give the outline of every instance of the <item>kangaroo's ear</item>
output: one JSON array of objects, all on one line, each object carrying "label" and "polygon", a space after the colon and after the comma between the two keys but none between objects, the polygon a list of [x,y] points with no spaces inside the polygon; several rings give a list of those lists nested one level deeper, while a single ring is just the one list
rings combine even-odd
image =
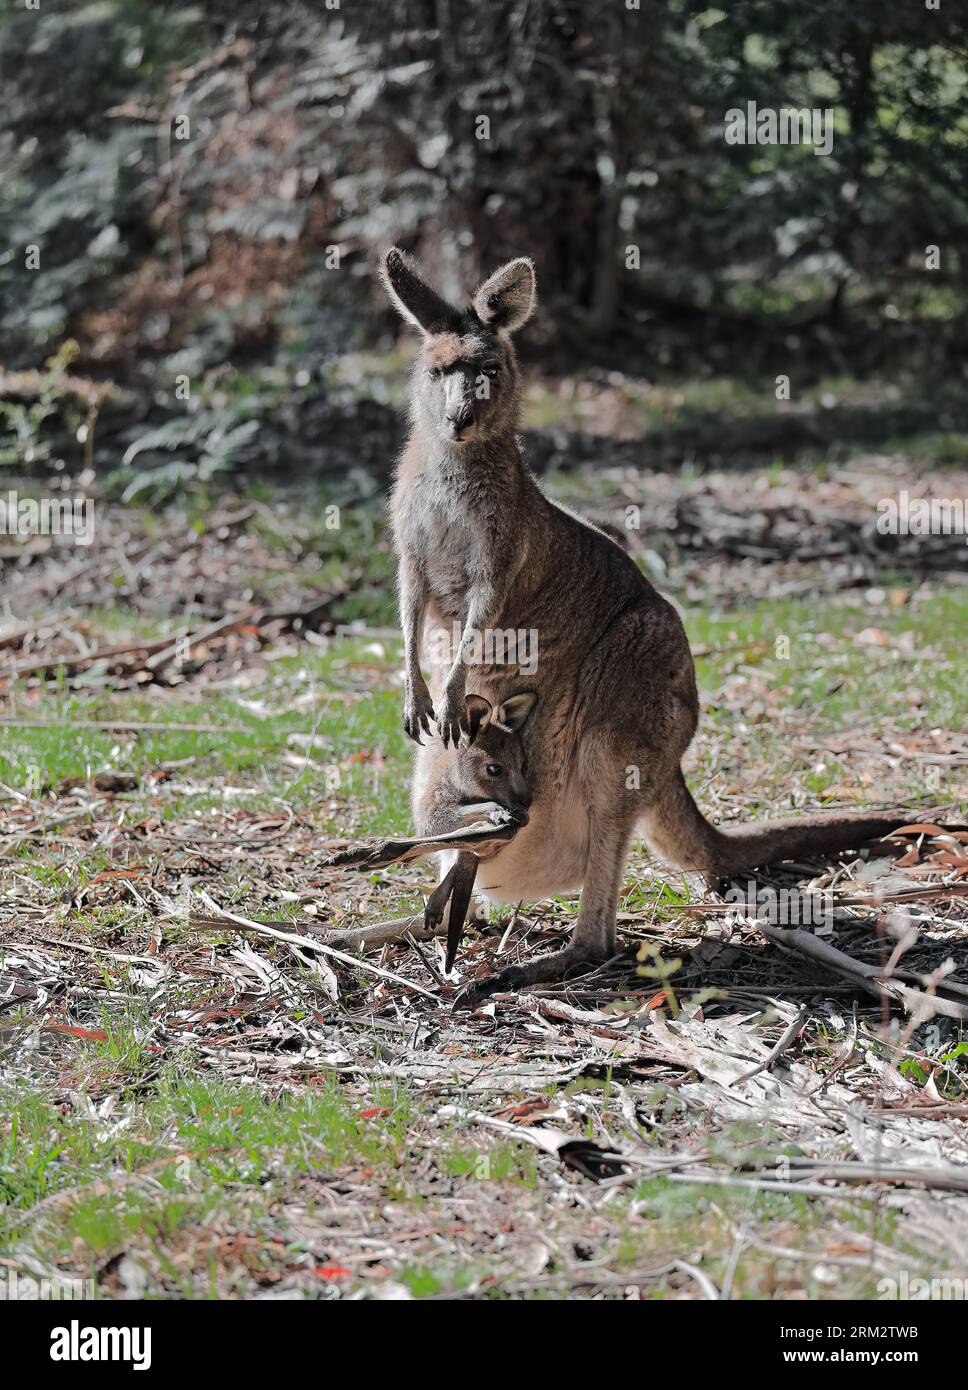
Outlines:
[{"label": "kangaroo's ear", "polygon": [[472,745],[479,733],[490,723],[493,713],[493,707],[487,699],[477,694],[468,694],[464,696],[468,723],[468,740]]},{"label": "kangaroo's ear", "polygon": [[536,279],[533,265],[530,259],[517,257],[492,274],[478,289],[473,300],[474,308],[480,321],[495,330],[502,329],[514,334],[531,317],[536,301]]},{"label": "kangaroo's ear", "polygon": [[384,255],[381,265],[381,277],[389,297],[404,319],[426,334],[433,334],[453,329],[458,318],[456,311],[425,281],[413,259],[397,248],[392,246]]},{"label": "kangaroo's ear", "polygon": [[538,694],[533,691],[525,691],[513,695],[501,705],[495,716],[496,722],[504,725],[513,732],[518,731],[527,722],[538,700]]}]

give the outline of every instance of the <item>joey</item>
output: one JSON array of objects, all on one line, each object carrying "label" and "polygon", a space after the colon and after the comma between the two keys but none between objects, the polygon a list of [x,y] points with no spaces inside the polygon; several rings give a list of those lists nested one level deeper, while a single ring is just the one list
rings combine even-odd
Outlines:
[{"label": "joey", "polygon": [[[465,722],[467,737],[458,745],[442,752],[438,776],[429,781],[416,814],[419,835],[441,834],[482,819],[493,819],[497,825],[510,821],[522,827],[527,824],[531,797],[521,732],[535,706],[537,696],[531,691],[518,691],[496,709],[485,698],[471,693],[465,697]],[[425,926],[432,931],[440,924],[450,901],[446,969],[449,973],[462,935],[478,869],[479,856],[469,852],[441,856],[443,875],[425,910]]]}]

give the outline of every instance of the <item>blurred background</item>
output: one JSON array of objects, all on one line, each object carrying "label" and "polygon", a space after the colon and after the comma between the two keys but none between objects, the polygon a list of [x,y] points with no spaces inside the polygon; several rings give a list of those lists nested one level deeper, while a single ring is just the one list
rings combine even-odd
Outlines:
[{"label": "blurred background", "polygon": [[[379,250],[394,241],[418,254],[446,292],[466,295],[483,273],[513,254],[536,259],[542,311],[522,342],[531,375],[526,424],[535,428],[531,458],[539,469],[588,455],[583,435],[642,440],[646,463],[720,458],[921,432],[939,417],[950,433],[965,427],[966,257],[968,253],[968,25],[961,7],[808,0],[793,6],[743,0],[722,9],[682,0],[587,5],[575,0],[503,0],[475,7],[444,0],[344,0],[343,5],[46,0],[39,11],[2,0],[0,162],[1,465],[93,467],[102,485],[148,496],[209,483],[219,474],[286,479],[385,470],[397,445],[407,342],[373,275]],[[724,114],[751,101],[761,106],[833,109],[833,153],[821,159],[808,147],[727,144]],[[778,410],[772,382],[790,374],[793,401]],[[40,269],[24,270],[28,245],[40,248]],[[185,373],[191,397],[174,394]]]}]

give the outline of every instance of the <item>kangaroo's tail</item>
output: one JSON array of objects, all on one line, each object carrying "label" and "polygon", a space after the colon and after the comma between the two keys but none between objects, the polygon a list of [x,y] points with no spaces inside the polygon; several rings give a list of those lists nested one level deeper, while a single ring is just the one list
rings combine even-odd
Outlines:
[{"label": "kangaroo's tail", "polygon": [[664,858],[689,871],[703,872],[711,879],[726,878],[738,872],[791,859],[816,856],[859,847],[919,818],[917,812],[898,810],[820,813],[808,816],[777,818],[726,831],[718,829],[702,816],[680,771],[653,808],[642,818],[641,827],[650,846]]}]

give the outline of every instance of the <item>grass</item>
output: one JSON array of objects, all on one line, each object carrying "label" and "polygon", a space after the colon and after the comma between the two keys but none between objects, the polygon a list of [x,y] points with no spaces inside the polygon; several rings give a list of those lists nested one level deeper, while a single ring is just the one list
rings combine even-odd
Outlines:
[{"label": "grass", "polygon": [[[392,1077],[394,1055],[412,1040],[365,1008],[365,984],[345,978],[332,1049],[298,1083],[274,1084],[270,1069],[232,1075],[217,1042],[245,1043],[250,1001],[241,992],[230,1032],[203,1038],[205,1049],[180,1047],[176,1025],[224,1007],[225,984],[203,972],[151,985],[150,954],[186,962],[229,957],[240,939],[145,901],[152,887],[174,903],[199,880],[243,916],[303,917],[306,895],[287,891],[285,846],[267,868],[251,849],[188,873],[173,847],[160,863],[104,828],[145,825],[226,837],[240,816],[293,814],[309,853],[322,837],[386,834],[409,826],[410,750],[400,727],[402,649],[396,639],[361,635],[272,656],[258,685],[184,685],[123,693],[56,680],[13,688],[6,711],[46,723],[0,726],[0,789],[8,815],[0,905],[9,910],[14,943],[39,919],[43,938],[68,937],[95,950],[97,988],[67,1018],[83,1035],[39,1033],[34,1076],[0,1081],[0,1260],[91,1280],[100,1296],[223,1298],[290,1288],[305,1297],[346,1297],[385,1283],[415,1297],[564,1297],[589,1287],[621,1298],[625,1284],[650,1297],[697,1295],[697,1284],[674,1261],[691,1262],[736,1298],[872,1297],[877,1271],[857,1254],[872,1237],[890,1245],[912,1270],[918,1263],[887,1207],[732,1186],[738,1168],[785,1150],[768,1123],[747,1126],[708,1117],[673,1086],[602,1067],[557,1086],[513,1087],[499,1101],[569,1105],[587,1139],[602,1142],[601,1113],[621,1132],[621,1097],[631,1094],[658,1151],[694,1142],[707,1148],[725,1180],[694,1185],[671,1175],[603,1191],[527,1143],[483,1127],[471,1112],[494,1111],[497,1099],[468,1092],[449,1075],[431,1084]],[[683,608],[705,708],[688,776],[701,802],[743,814],[855,793],[854,805],[893,799],[968,802],[957,763],[939,780],[919,754],[936,730],[968,728],[968,681],[960,634],[968,630],[968,590],[883,574],[875,591],[726,605],[716,598]],[[387,622],[387,557],[374,522],[357,509],[324,560],[323,582],[360,563],[366,582],[349,602],[355,616]],[[334,919],[403,914],[420,904],[419,879],[387,871],[331,892],[325,907]],[[620,909],[647,914],[652,927],[679,919],[691,886],[629,872]],[[97,813],[63,822],[63,783],[108,770],[133,774],[139,784]],[[299,990],[279,1006],[287,1021],[304,1018],[318,980],[283,949],[264,945],[263,961]],[[883,756],[872,778],[862,757],[823,746],[843,736],[873,738]],[[37,1023],[25,1003],[0,1013],[0,1043]],[[151,631],[111,613],[90,621],[106,635]],[[641,985],[658,990],[670,961],[652,953]],[[348,1030],[359,1044],[350,1067],[332,1060]],[[20,808],[42,820],[42,833],[18,839]],[[479,1038],[481,1071],[497,1059],[484,1024]],[[716,398],[712,384],[676,408],[703,408]],[[601,1006],[617,1018],[643,1002],[622,999]],[[561,488],[578,496],[588,483],[563,477]],[[372,1080],[370,1063],[387,1065],[390,1079]],[[832,1065],[843,1040],[831,1037],[825,1064]],[[751,1234],[737,1255],[737,1230]]]},{"label": "grass", "polygon": [[[355,828],[362,834],[386,834],[408,824],[409,749],[400,726],[400,643],[347,638],[322,653],[304,652],[275,662],[256,699],[226,691],[80,695],[54,683],[39,706],[49,727],[0,727],[0,782],[18,792],[49,788],[108,769],[137,775],[143,786],[119,803],[167,819],[202,817],[229,806],[273,810],[281,797],[299,812],[313,812],[322,830],[345,828],[346,807],[353,805]],[[749,738],[783,776],[798,763],[783,725],[804,724],[818,735],[843,733],[862,725],[904,731],[935,726],[957,729],[968,723],[968,666],[954,639],[968,628],[968,589],[939,590],[894,608],[885,585],[881,604],[851,596],[819,610],[801,602],[764,600],[751,607],[728,611],[692,608],[684,616],[693,648],[724,650],[699,657],[696,669],[706,704],[699,738],[697,774],[703,777],[703,734],[735,733],[738,725],[755,724]],[[761,691],[760,708],[748,716],[720,699],[725,674]],[[828,760],[823,770],[812,774],[806,789],[818,795],[845,775],[837,760]],[[91,729],[88,721],[171,724],[173,728],[146,732]],[[912,797],[938,791],[925,785],[925,767],[913,759],[907,769]],[[290,752],[310,756],[311,766],[295,770],[285,759]],[[179,729],[182,723],[212,726],[199,733]],[[56,797],[45,803],[54,814]]]},{"label": "grass", "polygon": [[[257,701],[222,691],[166,695],[159,699],[125,694],[76,695],[55,683],[41,704],[47,727],[0,727],[0,781],[15,789],[55,789],[68,778],[87,779],[97,771],[112,770],[148,779],[167,770],[197,789],[170,794],[161,780],[136,797],[138,805],[171,819],[242,801],[247,808],[271,809],[282,789],[299,809],[333,802],[332,826],[340,806],[349,798],[368,796],[373,806],[367,833],[398,827],[408,816],[403,778],[404,738],[397,716],[400,696],[393,677],[399,663],[397,649],[356,640],[332,645],[327,652],[277,660]],[[293,745],[295,752],[311,758],[311,766],[295,771],[284,761],[292,734],[312,742]],[[135,725],[144,722],[173,726],[149,731],[90,728],[96,721]],[[373,777],[373,756],[384,758],[397,775]],[[177,728],[181,723],[206,726],[199,732]],[[13,694],[14,705],[23,709],[23,698]],[[212,787],[222,777],[230,789]]]},{"label": "grass", "polygon": [[[28,1248],[52,1271],[68,1267],[104,1297],[117,1291],[116,1265],[123,1257],[137,1264],[148,1293],[210,1298],[272,1285],[293,1272],[310,1277],[310,1292],[353,1291],[373,1260],[354,1270],[325,1260],[326,1185],[368,1183],[376,1205],[392,1201],[405,1221],[438,1214],[452,1226],[454,1214],[480,1198],[485,1201],[485,1232],[496,1239],[512,1205],[518,1218],[541,1212],[553,1162],[527,1146],[487,1140],[455,1119],[442,1129],[434,1121],[435,1104],[402,1087],[374,1089],[366,1102],[330,1077],[305,1090],[270,1097],[253,1085],[193,1079],[169,1068],[141,1095],[122,1091],[111,1110],[75,1109],[20,1086],[5,1087],[0,1142],[0,1253],[13,1257]],[[593,1230],[583,1230],[581,1210],[556,1214],[547,1229],[549,1242],[586,1240],[591,1271],[634,1282],[681,1244],[683,1229],[705,1250],[704,1267],[714,1280],[724,1278],[739,1222],[778,1232],[795,1226],[800,1242],[822,1241],[824,1213],[805,1198],[658,1178],[638,1183],[598,1211]],[[447,1255],[403,1261],[393,1277],[418,1298],[473,1290],[499,1298],[515,1271],[499,1254],[465,1261]],[[753,1297],[769,1293],[766,1265],[754,1252],[735,1269],[736,1294]],[[726,1159],[768,1152],[768,1135],[737,1127],[723,1147]],[[860,1203],[849,1219],[885,1238],[890,1221]],[[850,1279],[854,1297],[870,1291],[864,1274]],[[551,1277],[546,1279],[551,1297],[566,1290]],[[808,1279],[807,1288],[822,1296],[822,1281]],[[652,1296],[670,1292],[669,1280],[662,1280]]]}]

